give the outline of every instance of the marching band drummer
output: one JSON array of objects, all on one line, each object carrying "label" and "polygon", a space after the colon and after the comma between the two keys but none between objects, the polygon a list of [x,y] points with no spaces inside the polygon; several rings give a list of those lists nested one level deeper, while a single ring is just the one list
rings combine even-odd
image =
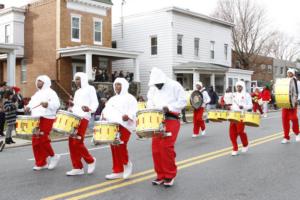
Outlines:
[{"label": "marching band drummer", "polygon": [[[250,109],[252,109],[252,100],[250,94],[246,92],[245,83],[244,81],[238,81],[235,86],[236,86],[236,92],[233,94],[232,105],[230,108],[231,111],[246,111]],[[244,153],[248,151],[248,140],[246,132],[244,131],[245,127],[245,125],[243,121],[237,122],[232,122],[231,120],[230,125],[229,133],[233,148],[232,153],[231,155],[234,156],[238,155],[238,149],[237,138],[239,135],[243,146],[242,148],[242,152]]]},{"label": "marching band drummer", "polygon": [[193,118],[193,133],[192,137],[194,138],[199,136],[199,132],[201,128],[201,131],[202,135],[205,135],[206,133],[206,128],[205,123],[203,119],[203,114],[205,110],[206,105],[211,101],[210,97],[208,94],[208,93],[202,83],[203,82],[197,82],[195,86],[197,90],[201,92],[203,97],[203,102],[201,106],[197,109],[194,109]]},{"label": "marching band drummer", "polygon": [[[53,169],[56,167],[60,157],[59,155],[55,154],[50,143],[51,141],[49,135],[55,120],[55,116],[57,111],[60,106],[59,98],[56,93],[51,87],[51,81],[49,77],[45,75],[37,77],[36,82],[37,92],[32,96],[30,101],[25,110],[27,113],[31,111],[31,116],[36,117],[40,117],[39,128],[39,132],[33,133],[32,140],[32,145],[35,161],[35,165],[32,170]],[[50,155],[50,161],[48,166],[47,164],[47,159]]]},{"label": "marching band drummer", "polygon": [[182,86],[177,82],[167,77],[161,70],[157,68],[153,68],[150,75],[149,86],[150,87],[147,96],[148,100],[147,104],[147,108],[158,109],[162,109],[165,115],[165,128],[166,134],[164,135],[161,134],[153,136],[152,141],[152,155],[154,164],[154,168],[157,175],[156,179],[152,181],[152,185],[159,185],[164,184],[164,186],[169,187],[174,184],[175,177],[177,173],[177,167],[175,161],[176,154],[174,147],[180,127],[179,115],[181,111],[187,104],[184,90]]},{"label": "marching band drummer", "polygon": [[111,147],[113,165],[112,169],[112,173],[105,176],[106,179],[111,180],[121,178],[127,179],[132,173],[132,163],[129,159],[127,147],[127,144],[130,138],[131,133],[135,130],[136,124],[136,114],[138,106],[135,97],[128,93],[129,84],[127,80],[123,78],[116,78],[113,84],[113,87],[116,94],[108,100],[102,113],[102,119],[106,120],[110,122],[116,122],[119,124],[120,140],[121,144],[112,144]]},{"label": "marching band drummer", "polygon": [[87,148],[85,147],[84,142],[85,133],[89,123],[89,119],[91,118],[91,113],[95,112],[98,107],[98,101],[95,88],[88,84],[88,78],[86,74],[82,72],[79,72],[74,75],[74,79],[77,89],[74,96],[74,100],[70,100],[71,107],[68,109],[76,115],[82,118],[79,125],[74,133],[70,135],[69,140],[69,144],[70,156],[72,163],[73,169],[67,172],[66,175],[71,176],[80,175],[84,174],[83,163],[82,165],[81,159],[83,158],[88,165],[87,173],[91,174],[94,172],[96,164],[96,158],[92,157]]},{"label": "marching band drummer", "polygon": [[[282,123],[284,131],[284,137],[282,141],[280,142],[283,144],[290,142],[290,138],[289,134],[290,128],[290,121],[292,121],[292,129],[294,133],[296,136],[296,141],[299,142],[300,140],[299,129],[299,125],[297,113],[297,106],[293,107],[295,108],[289,108],[291,109],[286,108],[282,108]],[[290,78],[294,78],[296,83],[296,94],[297,92],[296,98],[298,98],[299,92],[298,93],[299,88],[297,83],[297,79],[295,75],[295,70],[290,68],[289,68],[287,72],[287,76]]]}]

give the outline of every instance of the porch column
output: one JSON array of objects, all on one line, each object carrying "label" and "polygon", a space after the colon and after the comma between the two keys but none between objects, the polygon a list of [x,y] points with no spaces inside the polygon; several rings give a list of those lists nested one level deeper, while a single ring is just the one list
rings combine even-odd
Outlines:
[{"label": "porch column", "polygon": [[139,60],[140,59],[137,58],[133,59],[133,63],[135,67],[134,81],[136,82],[140,82],[140,73]]},{"label": "porch column", "polygon": [[229,87],[228,84],[228,77],[227,73],[225,73],[224,80],[225,85],[224,88],[224,93],[225,93],[227,88]]},{"label": "porch column", "polygon": [[213,87],[215,91],[215,75],[213,72],[210,77],[210,85],[213,86]]},{"label": "porch column", "polygon": [[15,84],[15,79],[16,63],[16,57],[15,50],[12,51],[8,53],[7,54],[7,82],[9,86],[15,86],[16,82]]},{"label": "porch column", "polygon": [[85,70],[88,77],[88,80],[92,80],[92,54],[90,53],[86,53],[85,56],[85,63],[86,61],[85,66]]},{"label": "porch column", "polygon": [[199,72],[198,72],[195,70],[193,70],[193,86],[192,87],[194,91],[195,89],[195,87],[196,83],[200,81],[200,76]]}]

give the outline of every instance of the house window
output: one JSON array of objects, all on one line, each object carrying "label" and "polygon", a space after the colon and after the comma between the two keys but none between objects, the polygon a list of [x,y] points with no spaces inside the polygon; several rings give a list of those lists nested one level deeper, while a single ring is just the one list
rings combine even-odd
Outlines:
[{"label": "house window", "polygon": [[268,65],[268,72],[271,73],[272,73],[272,65]]},{"label": "house window", "polygon": [[71,41],[76,42],[80,42],[80,33],[81,21],[81,17],[76,15],[77,16],[72,15],[71,18],[71,39],[72,37]]},{"label": "house window", "polygon": [[151,36],[151,55],[157,55],[157,36]]},{"label": "house window", "polygon": [[117,48],[117,41],[112,41],[112,48]]},{"label": "house window", "polygon": [[10,24],[6,24],[8,25],[5,25],[5,43],[10,43],[11,42],[10,39],[11,41],[10,36],[10,32],[11,34],[10,28]]},{"label": "house window", "polygon": [[199,55],[199,43],[200,39],[198,38],[194,38],[194,55],[198,57]]},{"label": "house window", "polygon": [[280,74],[283,74],[284,72],[284,68],[282,67],[280,67]]},{"label": "house window", "polygon": [[25,59],[22,59],[21,64],[21,83],[26,83],[27,79],[27,64]]},{"label": "house window", "polygon": [[228,58],[228,44],[224,44],[224,55],[226,61]]},{"label": "house window", "polygon": [[97,44],[102,44],[102,20],[100,19],[94,19],[94,43]]},{"label": "house window", "polygon": [[215,41],[210,41],[210,58],[213,59],[215,58]]},{"label": "house window", "polygon": [[265,64],[261,64],[261,69],[264,70],[266,69],[266,65]]},{"label": "house window", "polygon": [[182,55],[182,45],[183,35],[178,34],[177,37],[177,53],[178,55]]}]

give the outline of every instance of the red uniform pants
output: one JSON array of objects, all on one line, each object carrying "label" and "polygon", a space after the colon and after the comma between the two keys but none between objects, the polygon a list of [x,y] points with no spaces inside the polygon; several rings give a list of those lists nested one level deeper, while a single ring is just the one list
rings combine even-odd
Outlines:
[{"label": "red uniform pants", "polygon": [[72,163],[74,169],[82,169],[83,167],[83,165],[81,161],[82,157],[84,159],[86,163],[90,164],[94,162],[94,158],[93,158],[84,144],[84,139],[86,131],[89,121],[86,119],[82,119],[77,129],[77,136],[81,136],[77,138],[73,137],[69,137],[69,144],[70,156]]},{"label": "red uniform pants", "polygon": [[260,113],[260,114],[264,114],[263,113],[261,106],[257,103],[253,103],[253,112],[257,113],[256,112],[258,109]]},{"label": "red uniform pants", "polygon": [[113,162],[113,167],[112,169],[113,173],[122,173],[124,170],[124,165],[128,165],[127,164],[129,160],[128,152],[127,148],[127,144],[130,138],[130,133],[127,129],[122,126],[119,127],[120,136],[120,140],[123,141],[123,144],[115,145],[111,145],[112,158]]},{"label": "red uniform pants", "polygon": [[166,132],[171,132],[172,134],[173,135],[164,137],[160,135],[158,136],[154,136],[152,139],[152,154],[154,165],[155,172],[157,173],[157,179],[171,179],[175,177],[177,173],[177,167],[175,161],[176,154],[174,146],[176,141],[177,137],[180,127],[180,121],[178,120],[165,120]]},{"label": "red uniform pants", "polygon": [[292,122],[292,128],[293,132],[297,135],[299,134],[299,126],[297,112],[297,108],[289,109],[283,108],[282,111],[282,121],[284,132],[284,138],[288,140],[290,139],[289,133],[290,127],[290,119]]},{"label": "red uniform pants", "polygon": [[44,166],[47,164],[47,160],[48,156],[54,156],[54,152],[50,143],[51,141],[49,135],[52,128],[53,122],[54,124],[54,119],[49,119],[41,117],[40,120],[39,126],[40,132],[39,134],[33,134],[32,139],[32,147],[35,160],[35,165],[39,167]]},{"label": "red uniform pants", "polygon": [[193,133],[197,135],[199,134],[200,129],[200,127],[203,132],[205,129],[205,123],[203,119],[204,108],[202,107],[198,108],[200,109],[194,109],[193,122],[194,127],[193,128]]},{"label": "red uniform pants", "polygon": [[246,147],[248,146],[248,140],[247,135],[244,130],[245,126],[246,125],[242,122],[230,122],[230,126],[229,133],[233,148],[233,151],[238,151],[238,147],[237,138],[239,135],[243,146]]}]

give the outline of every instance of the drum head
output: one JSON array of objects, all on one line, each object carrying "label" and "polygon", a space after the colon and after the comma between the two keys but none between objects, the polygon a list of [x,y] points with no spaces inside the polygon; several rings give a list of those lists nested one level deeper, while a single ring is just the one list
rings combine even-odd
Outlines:
[{"label": "drum head", "polygon": [[201,92],[197,90],[196,90],[192,92],[190,100],[192,106],[196,109],[200,108],[203,103],[203,96]]},{"label": "drum head", "polygon": [[297,92],[296,90],[297,80],[293,78],[290,80],[289,93],[289,98],[292,109],[293,108],[295,107],[297,99]]}]

